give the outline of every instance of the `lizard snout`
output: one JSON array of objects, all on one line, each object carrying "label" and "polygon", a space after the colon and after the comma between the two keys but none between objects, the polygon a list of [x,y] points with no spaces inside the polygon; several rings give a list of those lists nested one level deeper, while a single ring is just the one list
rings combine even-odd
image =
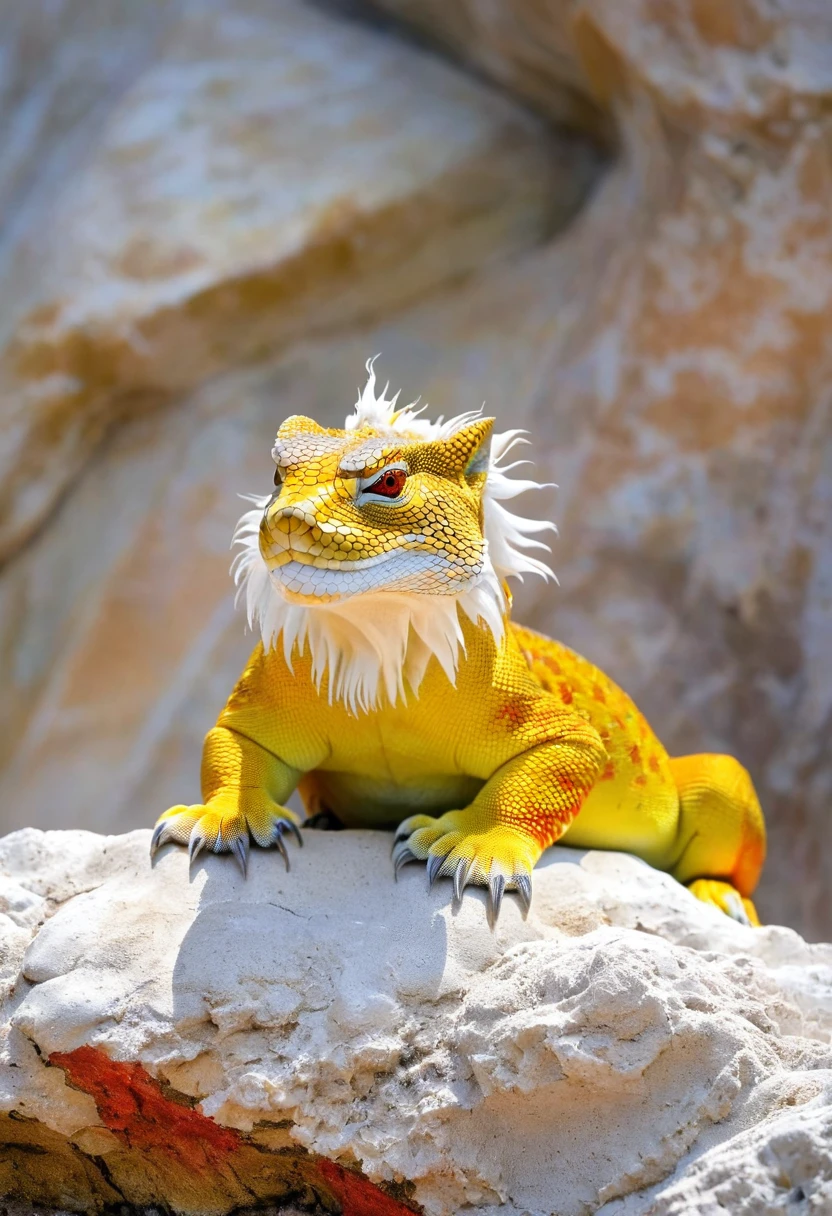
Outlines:
[{"label": "lizard snout", "polygon": [[319,504],[309,498],[282,505],[275,504],[264,516],[260,532],[260,544],[263,555],[271,565],[280,565],[298,556],[314,559],[320,557],[339,556],[328,552],[334,547],[338,547],[343,530],[333,523],[316,519],[316,509]]}]

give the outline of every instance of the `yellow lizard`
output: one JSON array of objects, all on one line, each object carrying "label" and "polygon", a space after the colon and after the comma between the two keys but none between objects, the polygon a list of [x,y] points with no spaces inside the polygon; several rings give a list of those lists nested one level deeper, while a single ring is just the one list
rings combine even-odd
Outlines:
[{"label": "yellow lizard", "polygon": [[279,428],[274,449],[275,489],[240,520],[236,578],[246,598],[250,622],[262,638],[203,747],[202,804],[173,807],[159,818],[151,852],[167,841],[236,854],[245,872],[250,839],[288,855],[283,835],[298,832],[299,819],[284,803],[298,787],[309,815],[326,809],[348,827],[396,828],[393,865],[424,860],[429,878],[451,877],[457,899],[468,882],[487,886],[491,918],[496,918],[504,891],[514,889],[527,909],[531,899],[531,870],[552,843],[628,851],[675,876],[700,898],[745,923],[759,923],[751,898],[765,856],[765,828],[756,794],[746,770],[729,755],[670,757],[632,700],[596,667],[561,644],[511,622],[507,578],[551,571],[528,550],[545,547],[532,536],[549,526],[511,513],[504,503],[536,483],[512,479],[503,461],[520,432],[492,435],[493,420],[472,413],[434,424],[379,394],[371,360],[368,383],[344,429],[325,429],[306,417],[291,417]]}]

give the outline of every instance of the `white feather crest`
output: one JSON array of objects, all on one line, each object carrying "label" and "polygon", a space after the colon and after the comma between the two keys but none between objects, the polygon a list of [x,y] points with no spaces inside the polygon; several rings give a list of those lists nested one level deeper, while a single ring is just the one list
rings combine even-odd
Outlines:
[{"label": "white feather crest", "polygon": [[[260,632],[266,650],[280,641],[288,665],[309,646],[314,683],[320,688],[326,675],[329,701],[340,700],[354,713],[373,709],[383,689],[391,703],[407,696],[407,686],[416,695],[431,657],[435,657],[453,685],[464,644],[458,611],[491,632],[498,646],[504,634],[508,606],[502,584],[506,579],[532,573],[555,579],[549,567],[527,550],[550,550],[533,535],[556,528],[551,523],[529,519],[510,512],[502,503],[541,485],[531,480],[512,480],[507,474],[524,461],[503,465],[501,461],[522,439],[523,431],[514,430],[493,436],[489,468],[483,494],[484,532],[486,543],[485,567],[474,585],[456,596],[380,592],[317,605],[289,603],[273,583],[259,547],[259,528],[269,497],[246,496],[255,505],[240,518],[233,541],[241,547],[232,566],[239,597],[245,598],[249,627]],[[481,414],[481,410],[434,422],[420,419],[414,403],[397,411],[398,394],[386,400],[388,384],[377,398],[373,358],[367,362],[368,381],[345,428],[353,431],[364,425],[425,440],[448,437]]]}]

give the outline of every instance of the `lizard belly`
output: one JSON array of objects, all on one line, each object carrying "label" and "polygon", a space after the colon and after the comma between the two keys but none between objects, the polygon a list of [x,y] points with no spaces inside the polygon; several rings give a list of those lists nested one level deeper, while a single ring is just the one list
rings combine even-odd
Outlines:
[{"label": "lizard belly", "polygon": [[422,773],[417,783],[405,783],[348,772],[317,771],[308,774],[302,783],[301,791],[309,812],[325,809],[331,810],[347,828],[395,829],[403,819],[414,813],[441,814],[467,805],[483,785],[481,780],[460,775]]}]

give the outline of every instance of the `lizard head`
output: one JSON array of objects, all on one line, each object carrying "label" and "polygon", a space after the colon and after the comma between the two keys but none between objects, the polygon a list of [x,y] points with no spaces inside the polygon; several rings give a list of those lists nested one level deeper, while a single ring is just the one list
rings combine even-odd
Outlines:
[{"label": "lizard head", "polygon": [[306,417],[292,416],[279,427],[272,453],[275,469],[273,494],[251,499],[256,506],[242,517],[235,537],[243,549],[237,556],[235,578],[246,596],[250,624],[258,624],[267,648],[281,637],[287,662],[309,642],[315,678],[320,681],[328,669],[330,697],[340,688],[352,706],[373,704],[380,679],[394,701],[405,681],[416,689],[429,657],[437,657],[450,679],[455,676],[462,640],[457,609],[500,641],[508,606],[506,579],[529,572],[550,576],[549,568],[528,550],[549,548],[532,536],[553,525],[515,516],[502,503],[537,483],[511,479],[501,460],[520,438],[521,431],[493,434],[493,420],[472,412],[444,422],[427,422],[413,406],[396,409],[397,397],[377,396],[373,360],[367,363],[368,381],[343,429],[325,428]]},{"label": "lizard head", "polygon": [[262,515],[258,543],[273,582],[288,601],[312,604],[385,591],[418,595],[455,595],[469,588],[482,576],[486,559],[482,496],[486,480],[493,419],[467,421],[447,437],[424,439],[404,429],[397,431],[364,423],[351,430],[324,429],[308,418],[292,417],[280,427],[273,451],[276,489]]}]

